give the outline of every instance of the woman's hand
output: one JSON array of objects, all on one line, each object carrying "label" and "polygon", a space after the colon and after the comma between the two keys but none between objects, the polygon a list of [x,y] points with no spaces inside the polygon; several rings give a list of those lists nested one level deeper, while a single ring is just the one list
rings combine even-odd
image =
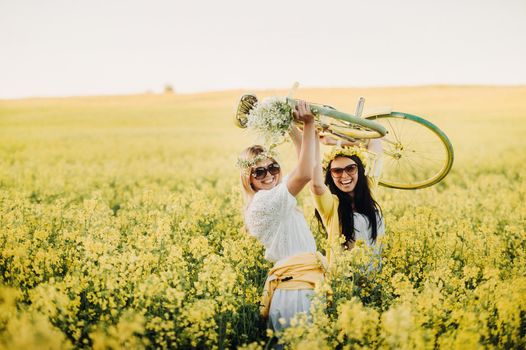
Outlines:
[{"label": "woman's hand", "polygon": [[289,134],[294,145],[296,150],[297,156],[299,159],[301,149],[302,139],[302,131],[301,131],[293,124],[289,132]]},{"label": "woman's hand", "polygon": [[298,101],[298,102],[294,109],[293,114],[295,121],[304,123],[300,148],[298,159],[298,164],[290,174],[287,183],[287,190],[294,196],[296,196],[312,178],[312,169],[314,168],[315,146],[318,142],[314,122],[314,116],[308,105],[305,101]]},{"label": "woman's hand", "polygon": [[[322,144],[330,146],[339,145],[344,147],[348,146],[367,145],[369,141],[367,140],[358,140],[354,142],[346,140],[339,140],[335,138],[328,135],[321,135],[320,134],[319,139]],[[337,142],[340,141],[339,143]]]},{"label": "woman's hand", "polygon": [[298,100],[298,102],[295,107],[293,113],[294,119],[305,124],[309,124],[314,122],[314,116],[311,111],[309,106],[306,101],[300,100]]},{"label": "woman's hand", "polygon": [[336,145],[337,143],[336,139],[330,136],[326,135],[319,135],[319,140],[322,144],[327,145]]}]

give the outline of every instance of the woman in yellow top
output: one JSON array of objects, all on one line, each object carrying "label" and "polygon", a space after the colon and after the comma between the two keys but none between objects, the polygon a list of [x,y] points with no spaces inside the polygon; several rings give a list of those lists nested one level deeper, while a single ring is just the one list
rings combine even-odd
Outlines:
[{"label": "woman in yellow top", "polygon": [[335,146],[330,153],[326,154],[322,162],[318,144],[315,152],[316,158],[316,167],[314,168],[311,185],[311,189],[316,209],[317,216],[327,231],[329,246],[327,257],[330,264],[331,256],[331,250],[339,244],[342,235],[344,239],[343,248],[352,249],[356,240],[362,240],[379,254],[381,247],[377,242],[384,234],[385,228],[382,212],[380,207],[373,197],[372,190],[375,186],[382,164],[382,146],[380,140],[370,140],[367,150],[354,146],[347,147]]}]

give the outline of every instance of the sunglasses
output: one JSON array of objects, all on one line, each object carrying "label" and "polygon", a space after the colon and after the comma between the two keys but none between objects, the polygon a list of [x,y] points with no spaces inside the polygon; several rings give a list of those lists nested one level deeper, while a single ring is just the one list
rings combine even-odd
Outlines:
[{"label": "sunglasses", "polygon": [[272,175],[277,175],[280,171],[280,166],[279,164],[274,162],[275,163],[272,163],[266,167],[258,167],[252,170],[251,175],[257,180],[261,180],[265,178],[268,172]]},{"label": "sunglasses", "polygon": [[342,177],[344,171],[350,176],[351,176],[357,173],[358,169],[358,165],[356,164],[350,164],[344,168],[340,168],[336,167],[335,168],[331,168],[330,171],[333,177],[338,178]]}]

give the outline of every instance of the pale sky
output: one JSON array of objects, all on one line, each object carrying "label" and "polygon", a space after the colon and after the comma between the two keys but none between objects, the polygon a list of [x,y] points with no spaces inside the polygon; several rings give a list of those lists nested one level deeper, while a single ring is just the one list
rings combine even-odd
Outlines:
[{"label": "pale sky", "polygon": [[304,87],[340,87],[445,84],[526,84],[526,0],[332,0],[302,1],[270,0],[258,2],[246,0],[219,1],[191,0],[0,0],[0,98],[141,93],[147,91],[160,92],[166,83],[171,83],[178,93],[231,89],[289,88],[296,80]]}]

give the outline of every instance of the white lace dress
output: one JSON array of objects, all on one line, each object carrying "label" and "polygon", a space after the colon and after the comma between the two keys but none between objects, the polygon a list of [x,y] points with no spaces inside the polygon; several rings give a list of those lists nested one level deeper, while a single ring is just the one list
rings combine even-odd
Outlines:
[{"label": "white lace dress", "polygon": [[[260,190],[255,194],[245,213],[245,221],[250,234],[256,237],[265,246],[265,258],[278,265],[285,259],[297,254],[307,252],[316,252],[316,246],[315,241],[302,212],[297,207],[296,198],[290,194],[286,185],[288,177],[285,177],[282,182],[270,190]],[[269,314],[269,323],[274,330],[278,331],[290,325],[290,320],[296,313],[309,311],[310,303],[309,297],[314,293],[311,289],[293,290],[286,290],[276,289],[271,302]],[[281,318],[284,323],[280,323]]]}]

